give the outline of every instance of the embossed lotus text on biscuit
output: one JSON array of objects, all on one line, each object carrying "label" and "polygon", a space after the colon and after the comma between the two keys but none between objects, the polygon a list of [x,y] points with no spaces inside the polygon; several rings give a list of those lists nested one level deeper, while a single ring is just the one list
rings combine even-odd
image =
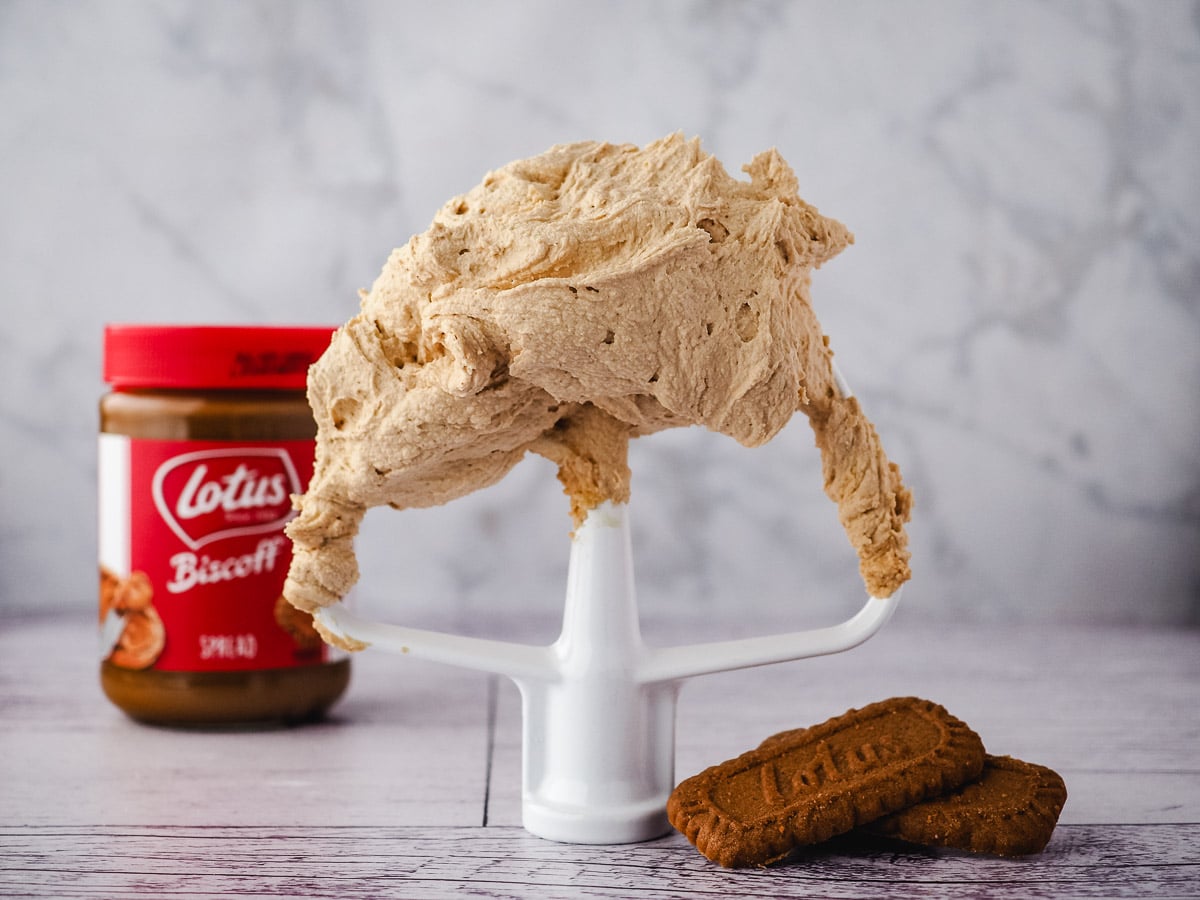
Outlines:
[{"label": "embossed lotus text on biscuit", "polygon": [[887,735],[872,741],[840,748],[836,742],[826,741],[784,752],[728,779],[712,794],[712,802],[726,814],[742,819],[752,819],[791,804],[805,795],[817,792],[829,786],[880,768],[891,762],[912,755],[913,749]]}]

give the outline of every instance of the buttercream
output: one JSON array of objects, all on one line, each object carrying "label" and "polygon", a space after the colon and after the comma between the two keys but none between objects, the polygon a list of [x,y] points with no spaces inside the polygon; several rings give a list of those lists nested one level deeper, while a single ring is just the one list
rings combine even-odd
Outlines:
[{"label": "buttercream", "polygon": [[382,504],[403,508],[437,505],[498,481],[530,450],[557,463],[576,525],[600,502],[629,500],[627,441],[665,428],[699,424],[753,447],[771,439],[798,409],[808,415],[822,455],[825,488],[860,559],[862,576],[871,595],[886,597],[909,577],[905,532],[912,499],[855,399],[841,396],[833,374],[830,349],[809,302],[810,273],[854,240],[848,230],[799,198],[794,173],[774,149],[760,154],[744,167],[750,181],[735,180],[697,141],[673,135],[643,147],[590,142],[563,145],[489,173],[479,186],[445,204],[426,231],[393,252],[362,304],[309,373],[309,397],[318,426],[315,474],[288,529],[296,549],[284,595],[296,606],[310,611],[340,600],[358,578],[353,539],[365,510]]}]

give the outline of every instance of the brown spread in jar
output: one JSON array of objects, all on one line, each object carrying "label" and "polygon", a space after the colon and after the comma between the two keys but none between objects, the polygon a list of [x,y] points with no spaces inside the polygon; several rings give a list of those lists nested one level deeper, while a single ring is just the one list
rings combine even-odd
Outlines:
[{"label": "brown spread in jar", "polygon": [[292,496],[303,492],[311,475],[316,427],[304,392],[308,367],[328,345],[333,328],[120,325],[105,331],[105,378],[112,390],[100,402],[100,578],[101,686],[110,700],[133,718],[158,724],[217,725],[298,721],[318,716],[340,697],[349,681],[349,659],[317,638],[310,617],[280,600],[292,550],[282,528],[292,516]]}]

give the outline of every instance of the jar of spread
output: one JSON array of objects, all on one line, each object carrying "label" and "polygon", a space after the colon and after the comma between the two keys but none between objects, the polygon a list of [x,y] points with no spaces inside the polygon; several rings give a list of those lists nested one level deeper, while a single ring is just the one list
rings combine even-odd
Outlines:
[{"label": "jar of spread", "polygon": [[135,719],[158,724],[211,726],[300,721],[318,716],[342,695],[349,681],[349,658],[320,640],[309,615],[293,608],[281,595],[292,547],[282,528],[292,516],[291,496],[304,491],[312,472],[316,428],[305,394],[307,369],[330,344],[332,327],[280,327],[111,325],[104,334],[104,377],[111,389],[100,402],[99,479],[100,684],[110,700]]}]

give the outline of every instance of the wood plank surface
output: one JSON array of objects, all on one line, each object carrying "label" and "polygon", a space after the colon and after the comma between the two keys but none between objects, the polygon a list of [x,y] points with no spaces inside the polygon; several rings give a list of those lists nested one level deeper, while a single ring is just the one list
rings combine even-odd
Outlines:
[{"label": "wood plank surface", "polygon": [[249,895],[271,898],[432,898],[450,896],[555,898],[595,897],[668,898],[704,897],[847,898],[857,897],[920,898],[982,897],[993,898],[1094,897],[1194,898],[1200,885],[1200,826],[1062,826],[1042,855],[1018,860],[980,858],[854,837],[795,855],[781,865],[755,870],[724,870],[707,863],[679,834],[637,845],[614,847],[564,846],[536,839],[519,828],[144,828],[0,828],[5,860],[0,875],[0,895],[7,897],[111,898],[166,897],[212,898]]},{"label": "wood plank surface", "polygon": [[[875,639],[848,654],[698,678],[683,686],[677,720],[677,778],[745,750],[776,730],[812,723],[888,696],[914,694],[936,700],[976,728],[990,750],[1050,765],[1064,775],[1071,795],[1049,848],[1038,856],[1017,860],[982,858],[854,836],[803,852],[771,869],[729,872],[706,862],[678,833],[634,846],[595,847],[549,843],[520,829],[520,695],[507,680],[371,651],[356,656],[352,689],[326,722],[290,729],[214,732],[149,728],[134,724],[106,703],[97,685],[92,622],[58,619],[0,621],[0,897],[442,897],[924,897],[1200,897],[1200,632],[1113,628],[961,625],[933,633],[902,615]],[[769,632],[769,626],[697,622],[648,624],[650,643],[679,643]],[[478,635],[546,638],[546,622],[475,622]]]},{"label": "wood plank surface", "polygon": [[[3,821],[29,824],[180,825],[210,823],[229,825],[354,825],[482,825],[488,750],[488,678],[477,673],[379,654],[362,654],[355,660],[352,688],[328,720],[300,727],[262,730],[195,730],[146,727],[130,720],[108,703],[99,688],[94,635],[84,622],[39,622],[0,628],[0,764],[6,777],[3,792]],[[38,657],[53,646],[56,665],[47,665]]]}]

